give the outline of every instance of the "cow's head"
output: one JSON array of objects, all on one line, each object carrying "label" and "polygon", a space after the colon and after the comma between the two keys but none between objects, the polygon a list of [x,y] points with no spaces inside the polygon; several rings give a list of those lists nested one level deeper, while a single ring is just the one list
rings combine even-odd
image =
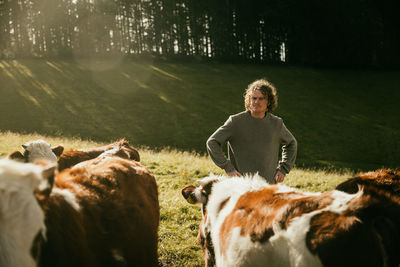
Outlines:
[{"label": "cow's head", "polygon": [[134,160],[139,162],[140,161],[140,157],[139,153],[135,148],[130,145],[128,141],[124,138],[119,141],[105,147],[106,148],[104,152],[100,155],[106,156],[105,155],[113,156],[117,156],[122,158]]},{"label": "cow's head", "polygon": [[64,149],[62,145],[51,147],[52,146],[45,141],[40,139],[34,141],[30,141],[22,145],[23,151],[15,151],[9,154],[8,157],[10,159],[16,160],[24,162],[29,162],[33,163],[36,160],[40,159],[44,159],[53,162],[57,162],[57,158],[61,155]]},{"label": "cow's head", "polygon": [[120,146],[121,150],[121,153],[125,154],[120,157],[131,159],[136,161],[140,161],[140,157],[139,153],[135,148],[130,145],[128,141],[124,138],[117,142],[118,146]]},{"label": "cow's head", "polygon": [[1,212],[0,221],[1,228],[0,239],[0,266],[36,266],[37,264],[32,256],[31,252],[35,237],[39,235],[45,235],[44,213],[40,206],[36,197],[35,192],[39,192],[44,190],[49,186],[48,181],[48,176],[54,174],[56,164],[50,163],[45,166],[28,163],[23,163],[3,158],[0,162],[0,208]]},{"label": "cow's head", "polygon": [[389,169],[379,169],[379,170],[362,173],[355,177],[350,178],[338,185],[337,184],[336,190],[343,191],[349,193],[354,193],[358,192],[360,185],[365,189],[371,186],[377,187],[386,191],[388,191],[395,195],[400,196],[400,171],[393,170]]},{"label": "cow's head", "polygon": [[189,185],[182,189],[182,194],[186,201],[191,204],[201,204],[203,217],[199,229],[198,240],[201,245],[205,262],[205,266],[208,267],[215,266],[215,254],[210,231],[208,223],[207,204],[210,196],[212,192],[213,185],[219,181],[219,177],[212,175],[197,181],[200,186]]}]

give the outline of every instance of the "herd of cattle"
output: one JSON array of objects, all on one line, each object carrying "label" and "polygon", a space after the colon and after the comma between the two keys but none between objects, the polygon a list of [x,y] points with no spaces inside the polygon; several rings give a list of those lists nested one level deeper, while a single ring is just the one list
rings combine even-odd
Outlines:
[{"label": "herd of cattle", "polygon": [[[0,161],[0,266],[15,267],[48,266],[108,266],[158,266],[158,231],[160,212],[156,179],[140,161],[140,154],[123,139],[109,145],[91,149],[72,149],[64,150],[63,146],[51,146],[43,140],[32,141],[23,145],[23,150],[10,153],[7,158]],[[308,266],[400,266],[400,172],[386,169],[367,173],[351,178],[337,186],[335,190],[319,193],[309,193],[293,189],[280,184],[270,185],[257,175],[231,178],[211,175],[198,181],[198,186],[190,185],[182,189],[183,198],[191,204],[201,204],[203,217],[200,223],[198,238],[204,255],[205,266]]]}]

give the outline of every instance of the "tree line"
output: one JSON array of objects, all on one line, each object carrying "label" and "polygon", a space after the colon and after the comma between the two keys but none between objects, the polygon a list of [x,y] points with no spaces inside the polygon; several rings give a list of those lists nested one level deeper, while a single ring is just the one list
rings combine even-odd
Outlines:
[{"label": "tree line", "polygon": [[0,0],[0,58],[37,57],[84,56],[140,55],[173,58],[204,58],[212,60],[235,62],[245,61],[252,62],[281,63],[337,67],[372,67],[391,68],[400,66],[400,15],[400,1],[396,0],[209,0]]}]

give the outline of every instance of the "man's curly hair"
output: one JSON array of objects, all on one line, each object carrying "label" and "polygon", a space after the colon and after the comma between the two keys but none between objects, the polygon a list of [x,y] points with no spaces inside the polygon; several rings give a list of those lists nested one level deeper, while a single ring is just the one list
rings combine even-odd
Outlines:
[{"label": "man's curly hair", "polygon": [[271,112],[277,108],[278,104],[278,100],[277,91],[274,85],[270,82],[265,79],[259,79],[249,84],[244,94],[244,100],[245,108],[246,110],[250,110],[250,97],[251,93],[255,90],[259,90],[266,97],[268,101],[267,108],[267,112]]}]

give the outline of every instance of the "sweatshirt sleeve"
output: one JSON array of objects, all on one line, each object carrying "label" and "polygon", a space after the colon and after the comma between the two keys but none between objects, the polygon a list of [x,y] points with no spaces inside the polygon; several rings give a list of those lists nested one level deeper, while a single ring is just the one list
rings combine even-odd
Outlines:
[{"label": "sweatshirt sleeve", "polygon": [[289,173],[293,166],[294,166],[297,154],[297,142],[293,135],[292,134],[286,127],[282,122],[281,134],[280,132],[281,143],[283,144],[282,149],[282,156],[280,161],[279,162],[278,168],[281,172],[285,174]]},{"label": "sweatshirt sleeve", "polygon": [[209,138],[206,143],[208,153],[215,164],[219,167],[223,169],[227,172],[231,172],[235,170],[234,166],[229,159],[227,159],[222,149],[222,145],[229,140],[232,135],[233,131],[233,126],[232,117],[230,116],[223,126],[219,127]]}]

